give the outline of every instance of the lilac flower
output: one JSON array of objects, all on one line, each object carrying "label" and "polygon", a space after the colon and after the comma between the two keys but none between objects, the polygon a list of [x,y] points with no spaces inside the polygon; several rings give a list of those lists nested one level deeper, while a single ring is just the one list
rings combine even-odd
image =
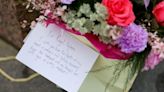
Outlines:
[{"label": "lilac flower", "polygon": [[76,0],[62,0],[60,1],[64,4],[70,4],[74,1]]},{"label": "lilac flower", "polygon": [[145,67],[144,65],[143,71],[146,71],[150,69],[154,69],[156,65],[158,65],[159,64],[161,60],[160,57],[160,53],[157,53],[159,52],[155,50],[151,50],[151,51],[147,58],[145,62]]},{"label": "lilac flower", "polygon": [[121,50],[126,53],[138,52],[142,52],[147,46],[148,38],[148,33],[140,26],[133,23],[128,26],[123,28],[123,32],[122,32],[120,37],[117,41],[120,48],[121,46]]}]

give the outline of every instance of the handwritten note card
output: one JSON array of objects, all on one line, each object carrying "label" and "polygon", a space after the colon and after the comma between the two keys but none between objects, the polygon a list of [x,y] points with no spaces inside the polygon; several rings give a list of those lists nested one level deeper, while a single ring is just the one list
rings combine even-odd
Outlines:
[{"label": "handwritten note card", "polygon": [[43,76],[69,92],[77,92],[91,68],[96,60],[98,56],[98,53],[97,53],[90,48],[85,45],[77,40],[61,28],[57,26],[54,24],[52,24],[47,27],[43,26],[42,24],[38,23],[34,30],[33,29],[26,41],[16,58],[23,63],[34,70],[39,73]]}]

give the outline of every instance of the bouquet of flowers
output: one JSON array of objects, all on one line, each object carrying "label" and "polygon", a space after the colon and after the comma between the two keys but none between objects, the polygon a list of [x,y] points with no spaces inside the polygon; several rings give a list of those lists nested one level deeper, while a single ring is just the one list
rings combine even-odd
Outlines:
[{"label": "bouquet of flowers", "polygon": [[43,22],[47,25],[53,23],[61,27],[71,33],[80,36],[84,37],[91,43],[93,48],[94,48],[105,58],[115,59],[119,60],[123,60],[126,62],[123,66],[131,65],[131,75],[133,75],[140,70],[145,71],[152,69],[161,62],[164,58],[164,42],[163,38],[164,34],[164,0],[139,0],[141,1],[135,0],[29,0],[26,8],[31,9],[40,10],[40,16],[36,20],[31,23],[31,29],[35,26],[36,21]]}]

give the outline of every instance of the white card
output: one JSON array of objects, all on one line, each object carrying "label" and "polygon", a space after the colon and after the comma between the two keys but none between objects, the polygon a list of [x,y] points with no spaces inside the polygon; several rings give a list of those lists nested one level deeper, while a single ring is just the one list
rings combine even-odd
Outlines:
[{"label": "white card", "polygon": [[42,24],[38,23],[34,29],[30,34],[28,38],[22,48],[18,54],[16,58],[21,62],[23,63],[43,76],[69,92],[78,92],[79,89],[85,78],[95,62],[98,56],[98,53],[93,50],[77,40],[63,29],[59,27],[54,24],[51,24],[47,27],[43,26]]}]

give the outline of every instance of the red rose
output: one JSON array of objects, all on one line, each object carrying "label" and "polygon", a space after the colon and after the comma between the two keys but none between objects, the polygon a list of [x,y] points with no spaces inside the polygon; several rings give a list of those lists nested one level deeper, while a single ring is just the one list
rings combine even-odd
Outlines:
[{"label": "red rose", "polygon": [[153,13],[157,21],[160,25],[164,26],[164,1],[161,2],[155,6],[154,10],[153,8]]},{"label": "red rose", "polygon": [[132,3],[128,0],[104,0],[102,1],[103,5],[105,5],[107,7],[109,15],[108,22],[109,24],[123,26],[127,26],[135,20],[135,16],[133,12],[133,7]]}]

